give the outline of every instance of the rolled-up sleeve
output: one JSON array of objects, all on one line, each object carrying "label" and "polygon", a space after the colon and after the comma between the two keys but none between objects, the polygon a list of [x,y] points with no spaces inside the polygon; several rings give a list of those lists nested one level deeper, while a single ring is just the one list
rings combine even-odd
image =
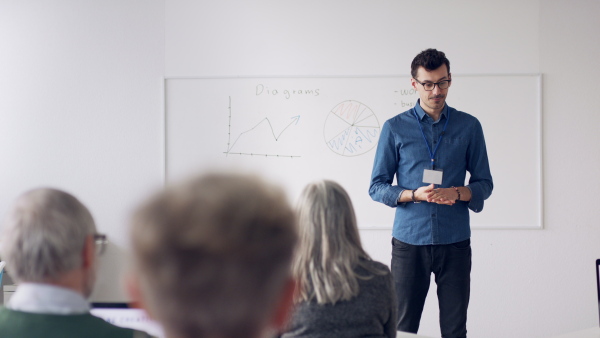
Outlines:
[{"label": "rolled-up sleeve", "polygon": [[396,141],[391,129],[390,122],[386,121],[382,128],[375,156],[369,191],[371,198],[375,201],[380,202],[391,207],[398,207],[398,199],[404,188],[392,184],[399,160],[399,154],[396,145]]},{"label": "rolled-up sleeve", "polygon": [[484,201],[491,195],[493,188],[493,182],[490,170],[485,141],[483,132],[480,122],[476,121],[469,148],[467,155],[467,170],[470,174],[469,183],[467,187],[471,190],[471,200],[468,205],[468,208],[475,212],[482,212],[484,205]]}]

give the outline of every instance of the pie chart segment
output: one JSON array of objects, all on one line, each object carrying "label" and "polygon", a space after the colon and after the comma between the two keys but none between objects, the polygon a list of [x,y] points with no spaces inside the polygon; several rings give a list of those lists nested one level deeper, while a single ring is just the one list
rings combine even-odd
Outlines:
[{"label": "pie chart segment", "polygon": [[326,145],[335,153],[342,156],[358,156],[363,154],[374,148],[378,141],[380,130],[380,126],[377,118],[374,112],[367,106],[357,101],[352,100],[348,100],[340,103],[333,108],[328,115],[325,122],[324,135]]}]

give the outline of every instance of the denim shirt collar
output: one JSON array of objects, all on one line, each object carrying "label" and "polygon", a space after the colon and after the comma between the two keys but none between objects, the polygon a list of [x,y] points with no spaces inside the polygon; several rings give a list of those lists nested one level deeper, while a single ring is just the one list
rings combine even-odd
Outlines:
[{"label": "denim shirt collar", "polygon": [[[424,116],[428,116],[420,105],[420,99],[418,99],[414,107],[414,109],[416,112],[418,116],[420,121],[423,121],[424,117]],[[433,121],[434,123],[442,120],[442,117],[447,118],[448,110],[448,105],[446,102],[440,116],[440,119],[437,121]]]}]

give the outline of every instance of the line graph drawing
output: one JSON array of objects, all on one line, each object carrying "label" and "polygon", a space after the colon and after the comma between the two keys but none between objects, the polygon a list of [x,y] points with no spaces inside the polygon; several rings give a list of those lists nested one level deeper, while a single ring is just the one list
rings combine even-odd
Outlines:
[{"label": "line graph drawing", "polygon": [[324,129],[324,134],[325,142],[329,149],[341,156],[358,156],[364,154],[375,147],[379,138],[380,130],[380,125],[376,115],[369,107],[357,101],[352,100],[348,100],[340,103],[331,110],[326,119]]},{"label": "line graph drawing", "polygon": [[[265,157],[297,158],[301,156],[295,155],[271,154],[266,152],[232,151],[236,146],[240,147],[238,143],[247,145],[252,142],[251,147],[261,147],[266,145],[268,149],[268,144],[270,143],[279,141],[286,130],[291,127],[297,125],[300,119],[300,115],[298,115],[291,117],[291,121],[278,133],[276,133],[271,122],[267,116],[250,128],[240,133],[235,139],[233,143],[231,143],[232,110],[231,97],[229,97],[229,117],[228,136],[227,149],[224,153],[227,155],[241,155]],[[269,136],[265,134],[271,134]]]}]

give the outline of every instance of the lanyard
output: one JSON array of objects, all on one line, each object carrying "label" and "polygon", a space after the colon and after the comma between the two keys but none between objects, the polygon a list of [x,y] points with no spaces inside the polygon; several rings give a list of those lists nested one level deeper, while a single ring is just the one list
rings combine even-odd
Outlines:
[{"label": "lanyard", "polygon": [[431,147],[429,145],[421,125],[421,121],[419,119],[415,109],[413,109],[413,113],[415,117],[416,118],[422,134],[424,140],[430,155],[432,169],[435,169],[435,155],[437,151],[447,127],[449,120],[449,112],[448,110],[446,116],[447,118],[443,130],[438,139],[438,142],[435,148],[432,153]]}]

